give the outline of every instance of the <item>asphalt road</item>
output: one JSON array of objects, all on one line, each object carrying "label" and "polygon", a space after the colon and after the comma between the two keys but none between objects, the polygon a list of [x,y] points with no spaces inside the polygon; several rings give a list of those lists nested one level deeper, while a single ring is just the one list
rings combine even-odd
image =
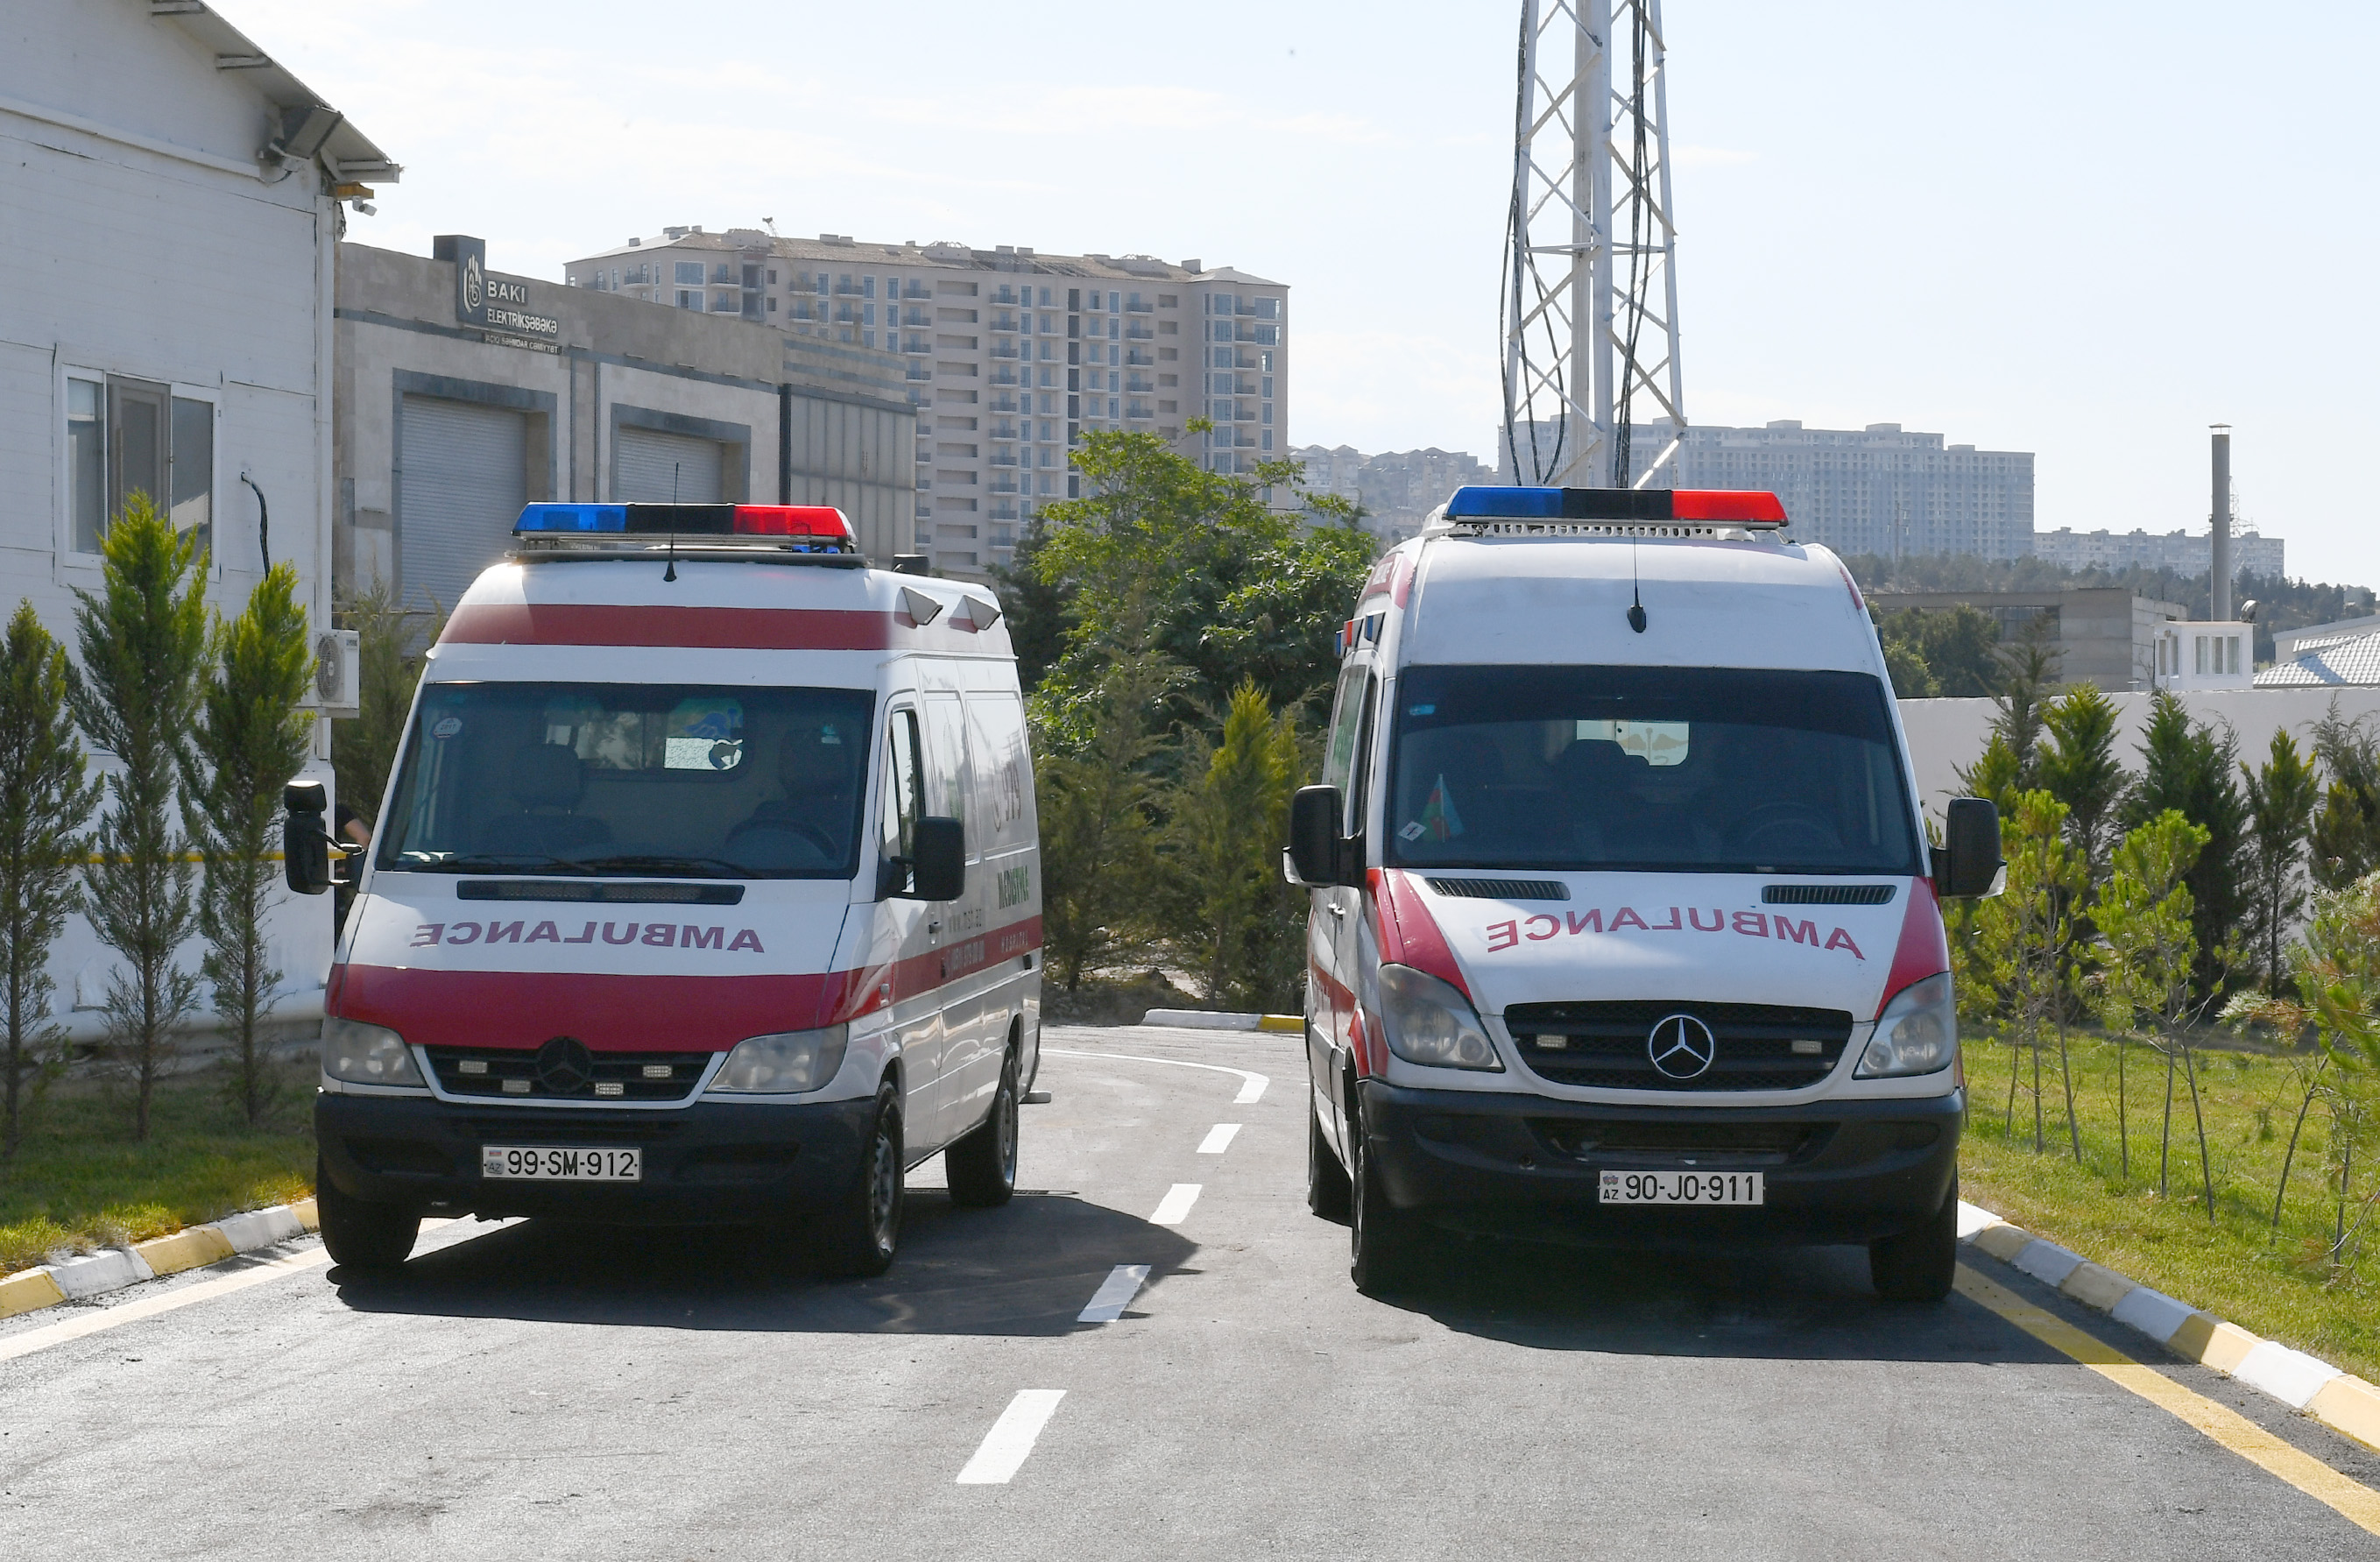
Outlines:
[{"label": "asphalt road", "polygon": [[[429,1231],[401,1276],[366,1281],[318,1263],[0,1361],[0,1555],[392,1557],[2380,1557],[2380,1538],[1964,1298],[1916,1309],[1877,1303],[1855,1250],[1809,1250],[1732,1260],[1451,1245],[1445,1278],[1392,1302],[1362,1298],[1346,1280],[1346,1233],[1305,1210],[1302,1077],[1294,1037],[1052,1028],[1040,1083],[1055,1100],[1025,1109],[1020,1198],[1001,1211],[958,1210],[937,1190],[938,1163],[915,1173],[902,1257],[881,1281],[826,1283],[747,1236],[456,1224]],[[2160,1369],[2367,1484],[2380,1484],[2380,1460],[2202,1369]],[[1966,1258],[1993,1280],[2147,1360],[2153,1349],[1979,1253]],[[219,1280],[222,1269],[117,1293],[117,1310]],[[65,1310],[0,1323],[0,1352]],[[1119,1310],[1118,1265],[1148,1265],[1147,1279]],[[1112,1322],[1077,1321],[1105,1286]],[[1184,1061],[1268,1075],[1258,1100],[1242,1078]]]}]

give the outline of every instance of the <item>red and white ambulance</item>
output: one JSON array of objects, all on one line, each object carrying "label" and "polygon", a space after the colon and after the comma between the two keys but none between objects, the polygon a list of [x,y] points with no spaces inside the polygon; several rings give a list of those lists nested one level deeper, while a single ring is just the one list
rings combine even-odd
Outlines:
[{"label": "red and white ambulance", "polygon": [[1888,1298],[1939,1298],[1951,1279],[1963,1091],[1940,896],[1989,893],[2001,865],[1995,810],[1976,799],[1949,804],[1945,846],[1931,848],[1880,647],[1855,582],[1826,548],[1786,541],[1782,506],[1769,494],[1474,487],[1459,490],[1419,536],[1383,557],[1348,625],[1322,783],[1295,799],[1288,872],[1313,891],[1309,928],[1310,1202],[1352,1225],[1354,1279],[1368,1289],[1410,1273],[1439,1227],[1591,1242],[1860,1242]]},{"label": "red and white ambulance", "polygon": [[[876,1274],[894,1255],[906,1170],[943,1152],[955,1201],[996,1205],[1014,1190],[1018,1104],[1038,1066],[1040,890],[1032,771],[1014,656],[997,602],[983,588],[866,567],[839,511],[800,506],[542,504],[523,511],[511,561],[485,571],[457,604],[429,659],[329,980],[318,1111],[322,1228],[337,1263],[371,1269],[403,1262],[425,1212],[670,1222],[802,1220],[837,1270]],[[288,871],[293,886],[319,891],[328,881],[316,788],[293,788]]]}]

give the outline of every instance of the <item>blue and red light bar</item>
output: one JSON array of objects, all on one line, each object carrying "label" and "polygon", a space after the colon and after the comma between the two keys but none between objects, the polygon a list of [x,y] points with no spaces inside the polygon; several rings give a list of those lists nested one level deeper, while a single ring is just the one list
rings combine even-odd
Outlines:
[{"label": "blue and red light bar", "polygon": [[654,536],[761,538],[809,541],[848,547],[856,544],[850,523],[839,509],[831,506],[710,504],[612,504],[534,503],[525,506],[513,531],[518,537],[604,536]]},{"label": "blue and red light bar", "polygon": [[1778,528],[1788,524],[1784,507],[1773,492],[1747,491],[1594,489],[1473,485],[1457,489],[1445,508],[1449,520],[1477,519],[1594,521],[1710,522],[1754,528]]}]

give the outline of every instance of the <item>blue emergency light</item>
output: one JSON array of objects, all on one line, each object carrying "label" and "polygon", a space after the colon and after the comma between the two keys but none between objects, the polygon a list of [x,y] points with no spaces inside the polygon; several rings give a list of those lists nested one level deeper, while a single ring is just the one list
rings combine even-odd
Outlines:
[{"label": "blue emergency light", "polygon": [[1718,522],[1748,527],[1775,528],[1788,523],[1782,505],[1774,494],[1757,491],[1640,490],[1472,485],[1459,488],[1446,504],[1445,514],[1449,520],[1692,521]]}]

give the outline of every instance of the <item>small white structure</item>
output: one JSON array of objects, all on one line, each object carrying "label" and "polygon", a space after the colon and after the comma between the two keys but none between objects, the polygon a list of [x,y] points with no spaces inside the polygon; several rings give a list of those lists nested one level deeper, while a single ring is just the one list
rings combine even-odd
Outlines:
[{"label": "small white structure", "polygon": [[2380,626],[2360,634],[2315,639],[2309,637],[2299,640],[2293,658],[2277,663],[2255,677],[2255,687],[2265,689],[2380,686]]},{"label": "small white structure", "polygon": [[2172,621],[2159,628],[2154,639],[2155,688],[2181,691],[2249,689],[2255,686],[2252,624],[2241,621]]}]

